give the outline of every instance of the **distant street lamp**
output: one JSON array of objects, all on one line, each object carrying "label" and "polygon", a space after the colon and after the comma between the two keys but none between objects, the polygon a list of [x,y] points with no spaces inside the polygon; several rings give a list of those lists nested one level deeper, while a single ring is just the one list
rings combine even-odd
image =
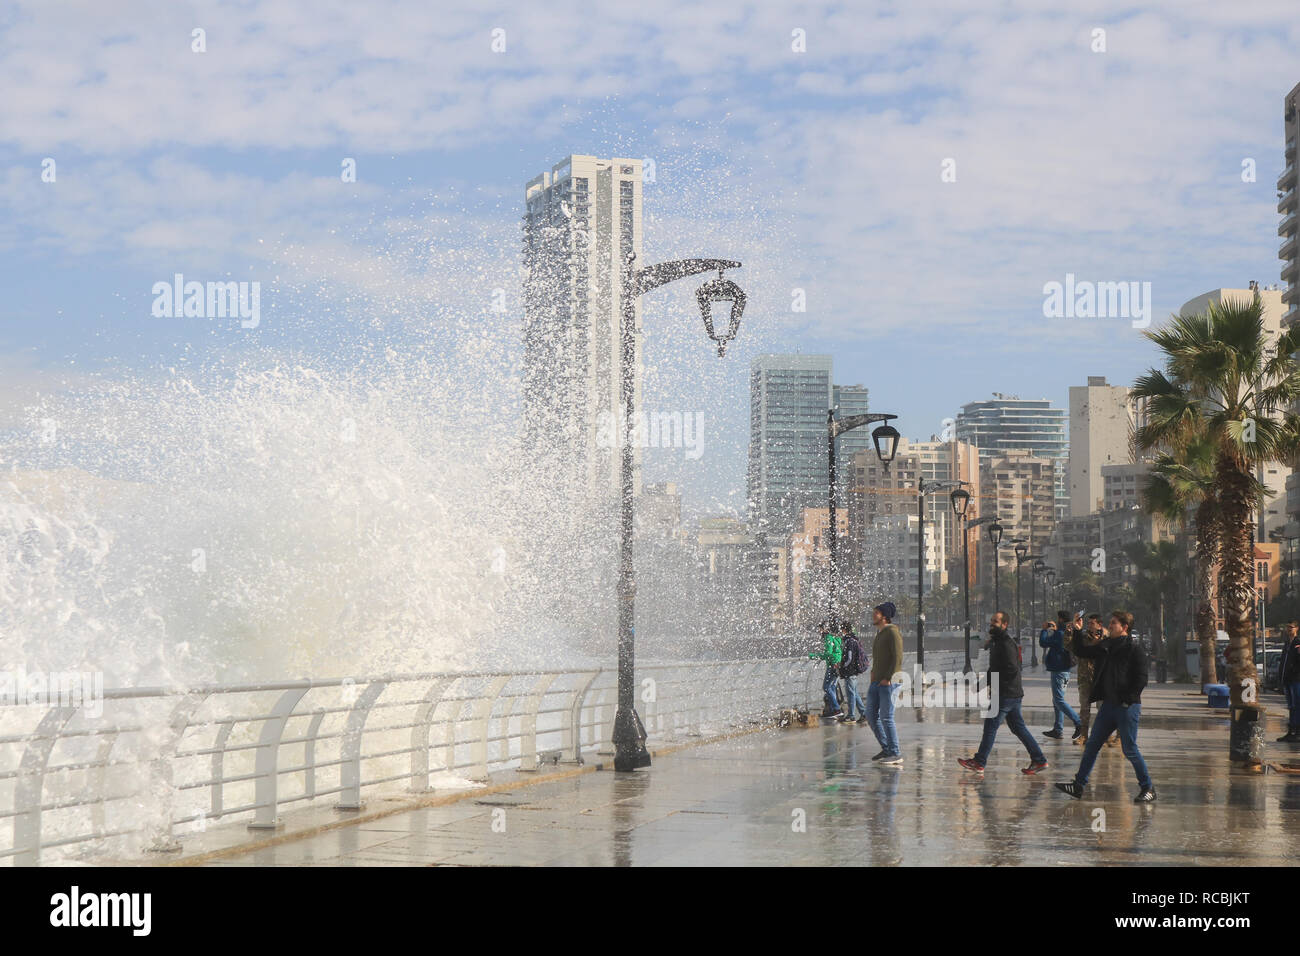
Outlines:
[{"label": "distant street lamp", "polygon": [[[738,261],[710,259],[691,259],[666,262],[638,269],[634,265],[636,253],[626,254],[621,275],[621,396],[625,420],[622,449],[620,547],[618,590],[618,682],[617,705],[613,733],[615,771],[630,771],[651,765],[651,757],[645,747],[646,733],[634,705],[634,618],[635,590],[633,552],[634,500],[633,444],[635,416],[635,302],[642,294],[680,278],[716,270],[718,277],[704,284],[696,294],[707,336],[717,344],[719,357],[724,356],[727,343],[736,336],[747,297],[735,283],[723,277],[724,270],[742,267]],[[731,305],[727,332],[721,336],[715,333],[712,317],[712,303],[729,301]]]},{"label": "distant street lamp", "polygon": [[[1042,620],[1043,616],[1037,614],[1036,587],[1038,577],[1046,570],[1047,564],[1039,557],[1031,566],[1031,616],[1038,620]],[[1037,623],[1031,625],[1031,633],[1032,655],[1031,666],[1038,667],[1038,657],[1037,653],[1038,641],[1034,636],[1033,632],[1039,629]]]},{"label": "distant street lamp", "polygon": [[1023,564],[1030,560],[1029,548],[1024,537],[1019,537],[1013,540],[1016,567],[1016,638],[1018,646],[1023,647],[1024,630],[1023,625],[1021,595],[1021,568]]},{"label": "distant street lamp", "polygon": [[964,672],[969,674],[972,670],[970,651],[971,629],[970,592],[969,529],[996,521],[992,516],[970,520],[966,518],[970,497],[970,493],[963,488],[957,488],[949,495],[954,513],[962,522],[963,560],[963,580],[965,624],[964,630],[965,660]]},{"label": "distant street lamp", "polygon": [[[838,567],[837,533],[835,491],[837,470],[836,466],[835,439],[845,432],[875,422],[882,422],[896,419],[898,415],[881,413],[859,414],[836,420],[834,409],[828,409],[827,423],[828,471],[828,500],[829,578],[828,607],[831,626],[837,629],[839,622],[836,598]],[[886,471],[896,454],[900,433],[890,425],[882,425],[873,430],[872,437],[876,452]]]}]

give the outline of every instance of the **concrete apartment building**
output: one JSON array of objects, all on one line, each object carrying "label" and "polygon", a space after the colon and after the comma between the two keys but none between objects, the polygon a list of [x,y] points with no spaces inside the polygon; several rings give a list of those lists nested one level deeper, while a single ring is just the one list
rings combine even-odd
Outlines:
[{"label": "concrete apartment building", "polygon": [[[616,497],[620,484],[621,450],[600,435],[622,420],[621,379],[621,265],[629,252],[642,254],[642,163],[635,159],[604,159],[574,153],[526,183],[523,225],[523,289],[524,339],[523,378],[525,440],[535,453],[549,452],[548,460],[561,472],[556,479],[569,483],[576,492]],[[635,367],[636,405],[640,408],[641,358],[638,350]],[[640,304],[636,305],[636,327],[641,328]]]},{"label": "concrete apartment building", "polygon": [[1132,442],[1136,416],[1135,404],[1129,399],[1127,387],[1108,385],[1103,376],[1088,376],[1086,385],[1069,387],[1069,427],[1068,480],[1071,517],[1081,517],[1101,510],[1103,494],[1102,468],[1108,465],[1132,463]]},{"label": "concrete apartment building", "polygon": [[[915,514],[880,515],[866,530],[864,541],[865,558],[861,576],[859,598],[863,607],[869,607],[886,600],[897,602],[901,596],[915,596],[920,560],[918,556],[920,521]],[[945,583],[946,578],[942,535],[936,531],[936,525],[927,520],[924,530],[924,550],[923,587],[926,594]]]},{"label": "concrete apartment building", "polygon": [[1023,449],[1012,449],[982,460],[980,494],[981,515],[996,515],[1004,530],[1002,547],[998,553],[1003,567],[1009,566],[1014,569],[1014,553],[1008,542],[1015,537],[1025,537],[1032,553],[1041,554],[1047,550],[1056,521],[1057,501],[1057,460],[1036,456]]},{"label": "concrete apartment building", "polygon": [[[870,557],[866,550],[866,537],[876,519],[902,514],[916,514],[918,476],[928,482],[943,480],[965,480],[973,498],[968,516],[978,517],[979,488],[978,449],[965,442],[917,441],[901,438],[894,461],[887,472],[873,450],[859,453],[853,458],[847,506],[849,518],[848,536],[855,561],[866,561]],[[960,533],[950,507],[948,492],[926,495],[926,525],[936,527],[941,550],[940,583],[947,584],[951,576],[960,581],[960,572],[952,564],[961,557]],[[972,532],[972,562],[978,548],[976,534]]]}]

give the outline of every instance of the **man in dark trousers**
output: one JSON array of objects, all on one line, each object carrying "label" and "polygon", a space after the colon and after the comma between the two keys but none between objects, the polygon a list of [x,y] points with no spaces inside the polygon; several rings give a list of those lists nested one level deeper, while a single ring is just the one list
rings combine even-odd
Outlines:
[{"label": "man in dark trousers", "polygon": [[1279,666],[1279,683],[1286,696],[1289,713],[1287,734],[1279,738],[1277,742],[1300,743],[1300,623],[1294,620],[1287,623],[1284,632],[1284,645]]},{"label": "man in dark trousers", "polygon": [[1145,651],[1131,636],[1133,616],[1125,610],[1115,610],[1110,617],[1107,637],[1089,646],[1077,634],[1071,645],[1076,657],[1094,660],[1095,670],[1090,700],[1099,704],[1075,779],[1067,783],[1057,783],[1056,787],[1076,799],[1081,798],[1100,748],[1113,731],[1118,730],[1124,754],[1133,766],[1141,789],[1134,802],[1145,803],[1155,802],[1156,793],[1146,765],[1136,743],[1141,710],[1140,697],[1146,684],[1148,664]]},{"label": "man in dark trousers", "polygon": [[988,678],[991,693],[996,692],[998,700],[997,714],[984,720],[982,739],[977,753],[971,758],[959,759],[958,763],[968,771],[982,774],[999,728],[1004,720],[1029,753],[1030,765],[1021,771],[1028,775],[1037,773],[1048,767],[1047,759],[1023,720],[1021,709],[1024,694],[1016,643],[1006,630],[1008,619],[1004,612],[997,612],[992,617],[990,627]]}]

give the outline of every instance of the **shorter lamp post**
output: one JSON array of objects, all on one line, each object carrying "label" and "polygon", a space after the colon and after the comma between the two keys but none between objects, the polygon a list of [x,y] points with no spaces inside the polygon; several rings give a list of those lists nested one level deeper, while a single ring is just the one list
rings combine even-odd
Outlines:
[{"label": "shorter lamp post", "polygon": [[1017,645],[1022,647],[1024,639],[1021,597],[1021,567],[1029,558],[1029,549],[1024,537],[1013,539],[1013,547],[1016,563],[1015,567],[1016,573],[1016,611]]},{"label": "shorter lamp post", "polygon": [[995,583],[995,595],[993,613],[1000,612],[1000,585],[999,580],[1000,564],[998,551],[1003,535],[1003,526],[995,520],[989,526],[987,531],[988,537],[993,549],[992,553]]},{"label": "shorter lamp post", "polygon": [[917,667],[924,673],[924,617],[923,608],[925,563],[924,542],[925,514],[925,495],[962,487],[968,482],[961,480],[944,480],[927,483],[923,476],[918,476],[918,568],[917,591]]}]

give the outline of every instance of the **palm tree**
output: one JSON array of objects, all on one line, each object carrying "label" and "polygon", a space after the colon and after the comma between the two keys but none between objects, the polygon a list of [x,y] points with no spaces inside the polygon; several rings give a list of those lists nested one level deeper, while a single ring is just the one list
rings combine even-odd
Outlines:
[{"label": "palm tree", "polygon": [[1171,642],[1166,642],[1166,607],[1168,599],[1177,593],[1178,586],[1184,575],[1185,555],[1173,541],[1160,541],[1156,543],[1134,542],[1124,547],[1124,555],[1137,572],[1133,582],[1138,605],[1151,625],[1143,628],[1156,637],[1152,644],[1153,652],[1173,665],[1176,679],[1186,679],[1184,644],[1181,633],[1175,627],[1176,639]]},{"label": "palm tree", "polygon": [[[1194,509],[1195,553],[1195,609],[1194,626],[1200,648],[1200,681],[1202,687],[1217,682],[1215,661],[1217,632],[1214,613],[1215,565],[1218,560],[1221,529],[1217,491],[1217,449],[1212,439],[1202,431],[1185,435],[1173,453],[1163,452],[1158,455],[1141,489],[1141,496],[1145,509],[1169,522],[1186,526],[1188,511]],[[1150,437],[1140,430],[1137,444],[1145,450],[1151,446],[1141,444]],[[1181,673],[1182,663],[1176,662],[1176,670]]]},{"label": "palm tree", "polygon": [[1142,447],[1167,447],[1172,455],[1195,435],[1203,434],[1214,450],[1218,510],[1221,521],[1221,598],[1229,642],[1226,656],[1232,706],[1259,711],[1257,673],[1253,658],[1255,587],[1252,510],[1259,500],[1259,484],[1253,472],[1267,461],[1294,461],[1300,448],[1300,420],[1288,410],[1300,396],[1300,367],[1291,356],[1300,349],[1300,329],[1287,329],[1272,347],[1264,327],[1259,295],[1249,302],[1231,301],[1210,305],[1204,313],[1173,318],[1168,326],[1145,333],[1165,354],[1165,371],[1150,370],[1138,379],[1131,394],[1148,400],[1148,423],[1139,431],[1138,442]]}]

